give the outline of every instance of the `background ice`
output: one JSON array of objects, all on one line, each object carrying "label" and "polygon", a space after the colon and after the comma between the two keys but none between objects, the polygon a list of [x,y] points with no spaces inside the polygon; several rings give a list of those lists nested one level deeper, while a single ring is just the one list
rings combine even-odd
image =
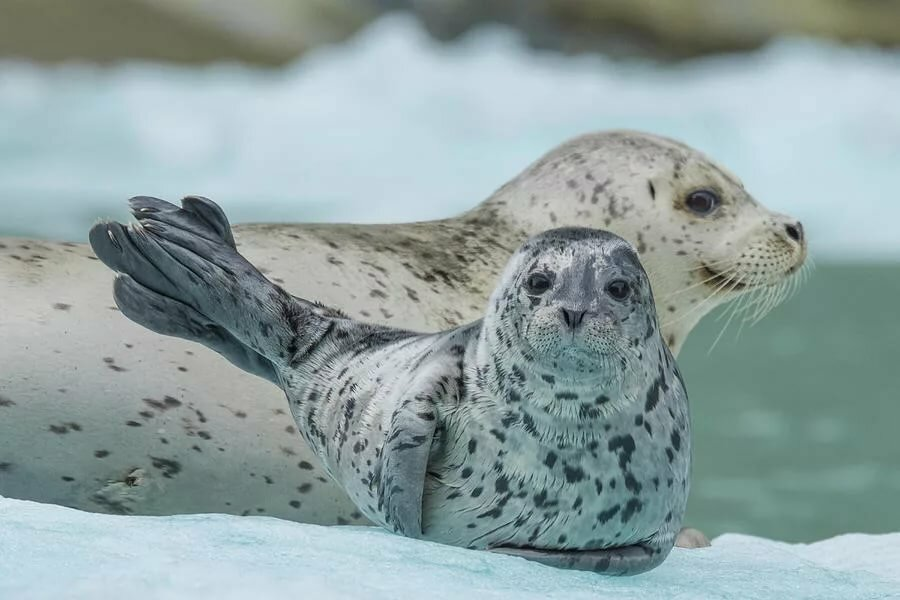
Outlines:
[{"label": "background ice", "polygon": [[254,220],[404,221],[447,216],[472,206],[537,157],[567,137],[593,130],[622,127],[644,129],[679,138],[705,151],[740,175],[753,193],[766,204],[802,218],[818,256],[849,258],[900,258],[900,236],[895,235],[900,206],[895,189],[900,146],[900,53],[798,40],[780,42],[753,54],[702,59],[676,66],[531,52],[505,29],[486,28],[455,45],[440,45],[425,36],[410,17],[386,17],[344,45],[314,52],[287,69],[270,71],[223,65],[202,68],[144,65],[101,68],[86,66],[40,67],[10,62],[0,64],[0,232],[83,240],[92,221],[100,216],[125,217],[122,200],[137,193],[174,198],[197,192],[219,200],[235,222]]},{"label": "background ice", "polygon": [[606,578],[588,573],[558,570],[518,559],[406,539],[375,528],[319,527],[266,518],[207,515],[168,517],[124,517],[85,513],[61,507],[0,498],[0,598],[17,600],[55,598],[214,599],[348,598],[369,600],[405,598],[517,598],[603,599],[658,598],[827,599],[900,598],[900,535],[849,535],[810,545],[790,545],[742,535],[725,535],[715,540],[712,548],[688,551],[677,549],[661,567],[643,576],[625,579]]}]

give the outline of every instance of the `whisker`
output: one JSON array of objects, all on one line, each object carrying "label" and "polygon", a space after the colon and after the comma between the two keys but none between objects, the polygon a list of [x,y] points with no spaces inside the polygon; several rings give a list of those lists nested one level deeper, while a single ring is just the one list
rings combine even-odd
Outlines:
[{"label": "whisker", "polygon": [[721,273],[714,274],[704,279],[689,286],[682,288],[671,293],[661,299],[663,301],[670,299],[675,296],[717,279],[728,278],[723,276],[730,271],[734,271],[734,267],[727,269]]},{"label": "whisker", "polygon": [[[722,328],[720,332],[708,350],[708,354],[711,354],[726,331],[737,311],[732,308],[729,308],[731,315],[727,320]],[[735,282],[734,287],[738,286],[740,282]]]},{"label": "whisker", "polygon": [[663,323],[662,327],[667,327],[681,321],[704,306],[715,297],[726,287],[732,282],[729,280],[722,283],[710,293],[701,301],[680,316],[672,320]]}]

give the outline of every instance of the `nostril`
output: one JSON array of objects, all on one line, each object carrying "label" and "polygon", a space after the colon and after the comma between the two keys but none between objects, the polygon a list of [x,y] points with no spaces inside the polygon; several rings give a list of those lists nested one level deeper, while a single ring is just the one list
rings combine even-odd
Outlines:
[{"label": "nostril", "polygon": [[563,320],[567,327],[574,329],[578,327],[582,322],[587,311],[575,310],[563,308],[561,310]]},{"label": "nostril", "polygon": [[803,228],[801,223],[799,222],[793,224],[789,224],[785,225],[785,229],[788,236],[793,240],[799,243],[803,241]]}]

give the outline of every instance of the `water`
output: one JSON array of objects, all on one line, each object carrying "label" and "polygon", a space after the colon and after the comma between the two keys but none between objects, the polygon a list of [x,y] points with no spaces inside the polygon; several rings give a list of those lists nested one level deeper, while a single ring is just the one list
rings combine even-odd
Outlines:
[{"label": "water", "polygon": [[696,467],[688,522],[711,533],[744,532],[785,540],[814,540],[845,532],[900,531],[900,443],[896,440],[900,413],[900,319],[897,315],[900,281],[900,213],[896,182],[900,153],[900,103],[888,99],[900,97],[900,54],[866,49],[848,49],[800,40],[783,41],[754,54],[691,62],[677,67],[531,53],[504,30],[488,29],[454,46],[435,45],[407,19],[388,17],[346,45],[318,52],[282,71],[258,71],[224,64],[203,69],[137,65],[108,69],[79,66],[43,68],[0,62],[0,233],[83,240],[90,225],[100,215],[125,219],[122,199],[138,193],[174,198],[198,192],[223,202],[234,220],[404,221],[447,216],[472,206],[542,153],[572,134],[612,127],[641,128],[677,137],[708,152],[741,176],[761,202],[802,218],[821,266],[801,293],[735,341],[730,333],[708,354],[723,323],[708,318],[690,339],[681,360],[693,402]]},{"label": "water", "polygon": [[900,290],[900,265],[821,265],[798,295],[754,327],[744,329],[736,342],[733,334],[726,334],[712,353],[707,352],[725,323],[709,317],[693,333],[679,359],[687,383],[693,411],[695,471],[687,521],[715,535],[724,532],[746,532],[782,540],[809,541],[847,532],[900,531],[900,443],[896,434],[900,417],[900,384],[897,368],[900,351],[900,318],[897,313]]}]

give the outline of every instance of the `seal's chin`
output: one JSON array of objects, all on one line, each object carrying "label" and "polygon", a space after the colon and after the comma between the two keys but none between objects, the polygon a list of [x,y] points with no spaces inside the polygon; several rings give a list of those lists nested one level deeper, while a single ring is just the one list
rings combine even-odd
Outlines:
[{"label": "seal's chin", "polygon": [[623,342],[619,337],[611,335],[601,341],[597,340],[590,344],[586,344],[583,340],[574,340],[560,346],[550,357],[557,368],[570,369],[587,373],[609,370],[611,362],[618,361],[625,353],[623,349]]}]

